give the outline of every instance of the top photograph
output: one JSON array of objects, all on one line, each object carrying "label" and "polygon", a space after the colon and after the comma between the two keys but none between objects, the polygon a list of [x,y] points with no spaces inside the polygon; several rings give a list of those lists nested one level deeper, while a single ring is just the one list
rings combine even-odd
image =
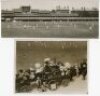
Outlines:
[{"label": "top photograph", "polygon": [[91,39],[96,38],[96,40],[99,36],[99,0],[1,0],[1,37],[4,38],[67,38],[74,38]]}]

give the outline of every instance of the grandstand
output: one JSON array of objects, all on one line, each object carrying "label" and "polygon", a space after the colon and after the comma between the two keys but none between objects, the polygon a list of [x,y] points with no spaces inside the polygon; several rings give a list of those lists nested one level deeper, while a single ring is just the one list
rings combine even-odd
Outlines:
[{"label": "grandstand", "polygon": [[59,20],[66,21],[88,21],[86,20],[91,21],[96,21],[98,20],[98,16],[99,12],[98,10],[85,10],[87,9],[79,10],[74,10],[76,9],[72,10],[67,9],[69,8],[65,9],[67,8],[63,9],[61,9],[57,8],[59,9],[49,10],[39,10],[31,9],[31,7],[29,6],[22,6],[18,9],[14,9],[9,11],[10,10],[2,10],[1,14],[2,18],[2,21],[61,21]]}]

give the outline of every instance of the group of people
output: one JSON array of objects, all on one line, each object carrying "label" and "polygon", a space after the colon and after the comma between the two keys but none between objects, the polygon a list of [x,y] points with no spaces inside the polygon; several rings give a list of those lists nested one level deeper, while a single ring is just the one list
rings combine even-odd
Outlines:
[{"label": "group of people", "polygon": [[[38,64],[35,65],[35,68],[30,68],[26,70],[21,69],[19,70],[18,71],[16,75],[16,90],[17,92],[28,91],[32,91],[30,90],[34,88],[32,87],[35,87],[40,90],[42,91],[46,91],[47,88],[51,89],[49,90],[53,90],[57,89],[57,87],[63,84],[65,86],[69,84],[69,82],[73,81],[75,76],[79,76],[81,75],[83,80],[87,79],[86,78],[87,72],[87,64],[86,60],[83,60],[80,64],[76,65],[70,65],[69,63],[65,64],[60,61],[58,62],[57,63],[56,58],[51,59],[49,58],[45,58],[44,63],[43,65],[38,63]],[[53,88],[52,86],[53,84]]]}]

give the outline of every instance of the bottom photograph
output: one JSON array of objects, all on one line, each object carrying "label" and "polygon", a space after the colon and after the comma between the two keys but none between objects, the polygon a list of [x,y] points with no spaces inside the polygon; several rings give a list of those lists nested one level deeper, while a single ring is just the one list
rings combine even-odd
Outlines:
[{"label": "bottom photograph", "polygon": [[15,59],[16,59],[15,64],[16,62],[15,71],[15,92],[18,93],[46,93],[69,94],[88,94],[88,78],[87,74],[88,70],[87,66],[88,62],[87,53],[87,41],[21,41],[17,40],[15,44],[16,45],[15,52],[16,50]]}]

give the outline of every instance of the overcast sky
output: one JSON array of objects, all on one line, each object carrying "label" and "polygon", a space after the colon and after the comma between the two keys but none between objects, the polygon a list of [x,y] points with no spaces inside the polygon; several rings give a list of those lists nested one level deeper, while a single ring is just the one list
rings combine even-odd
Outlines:
[{"label": "overcast sky", "polygon": [[85,6],[86,8],[90,8],[94,7],[98,8],[99,2],[99,0],[1,0],[2,2],[2,9],[9,9],[18,8],[23,5],[31,5],[33,9],[49,9],[47,10],[55,9],[57,5],[59,5],[63,8],[65,6],[69,6],[70,8],[74,7],[75,8],[80,8]]}]

